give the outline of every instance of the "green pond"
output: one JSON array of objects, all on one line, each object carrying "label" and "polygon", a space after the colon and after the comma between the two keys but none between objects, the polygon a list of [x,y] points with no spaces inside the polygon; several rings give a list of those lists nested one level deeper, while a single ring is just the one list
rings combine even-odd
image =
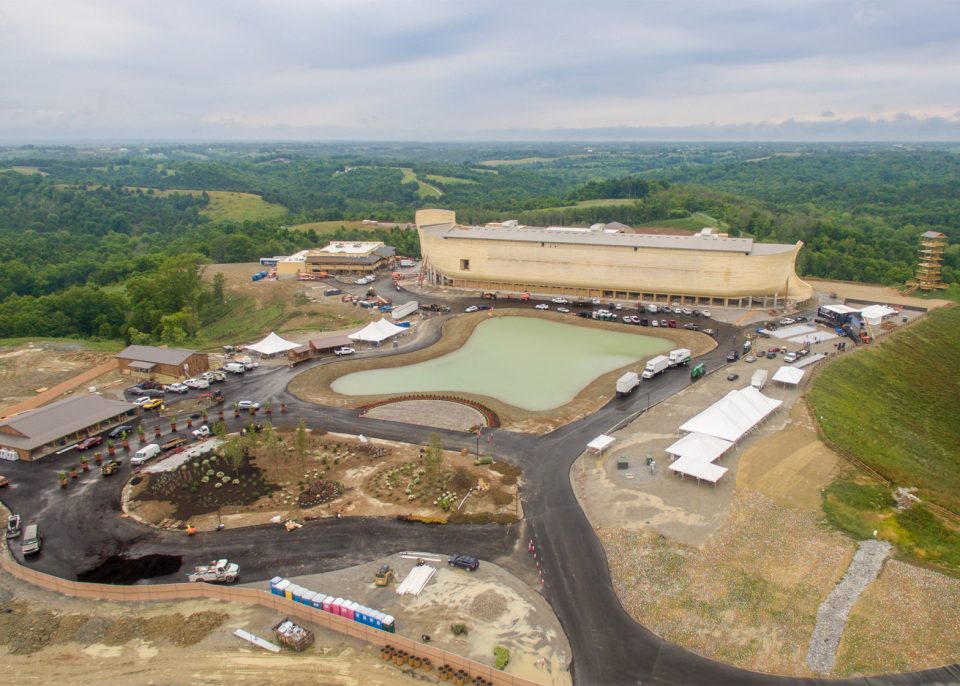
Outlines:
[{"label": "green pond", "polygon": [[413,365],[348,374],[335,380],[331,386],[334,391],[348,395],[397,394],[416,392],[463,392],[490,396],[517,407],[533,411],[549,410],[567,403],[582,389],[599,376],[634,362],[671,349],[669,341],[653,337],[566,324],[536,318],[509,316],[492,318],[479,324],[467,342],[459,349],[447,355]]}]

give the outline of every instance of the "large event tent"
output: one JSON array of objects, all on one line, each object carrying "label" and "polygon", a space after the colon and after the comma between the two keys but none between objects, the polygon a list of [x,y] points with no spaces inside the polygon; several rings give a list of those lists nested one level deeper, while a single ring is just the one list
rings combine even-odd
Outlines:
[{"label": "large event tent", "polygon": [[803,369],[787,366],[781,366],[773,376],[771,380],[795,386],[799,384],[805,373]]},{"label": "large event tent", "polygon": [[246,350],[252,351],[264,356],[270,356],[290,350],[299,347],[301,344],[289,341],[279,336],[274,332],[272,332],[259,342],[245,346]]},{"label": "large event tent", "polygon": [[349,335],[349,338],[354,341],[361,341],[373,343],[379,343],[398,334],[409,331],[409,329],[397,326],[385,319],[381,318],[380,320],[371,323],[359,331]]},{"label": "large event tent", "polygon": [[615,442],[616,438],[602,434],[587,444],[587,451],[599,454],[604,450]]},{"label": "large event tent", "polygon": [[679,427],[683,431],[700,433],[735,442],[781,405],[782,401],[765,396],[752,386],[733,391]]},{"label": "large event tent", "polygon": [[673,444],[666,448],[666,452],[678,458],[686,457],[711,462],[718,458],[733,446],[732,442],[706,434],[696,433],[691,433],[684,436]]}]

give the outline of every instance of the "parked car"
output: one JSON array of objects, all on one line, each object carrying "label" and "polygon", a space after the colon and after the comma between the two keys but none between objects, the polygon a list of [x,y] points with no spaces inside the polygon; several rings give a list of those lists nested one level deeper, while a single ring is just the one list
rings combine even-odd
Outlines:
[{"label": "parked car", "polygon": [[796,322],[807,322],[809,321],[809,317],[803,315],[799,315],[794,318]]},{"label": "parked car", "polygon": [[226,382],[226,372],[219,370],[215,370],[217,371],[212,372],[212,376],[211,381],[214,382]]},{"label": "parked car", "polygon": [[667,328],[668,324],[667,320],[663,319],[661,320],[660,321],[660,327]]},{"label": "parked car", "polygon": [[599,306],[601,303],[600,299],[596,298],[592,298],[590,302],[592,306]]},{"label": "parked car", "polygon": [[739,378],[739,374],[731,372],[727,376],[727,380],[730,381],[734,381],[738,379]]},{"label": "parked car", "polygon": [[651,319],[650,325],[653,327],[659,327],[659,321],[655,319],[653,319],[652,321]]},{"label": "parked car", "polygon": [[640,320],[640,325],[645,327],[650,325],[650,323],[648,319],[644,318]]},{"label": "parked car", "polygon": [[784,355],[783,361],[786,363],[793,363],[798,359],[797,354],[793,352],[790,352]]},{"label": "parked car", "polygon": [[671,328],[677,328],[677,324],[676,320],[672,319],[668,321],[668,327]]},{"label": "parked car", "polygon": [[230,372],[236,374],[241,374],[245,373],[246,369],[245,365],[238,362],[230,362],[225,364],[223,368],[225,371]]},{"label": "parked car", "polygon": [[22,520],[20,514],[12,514],[8,516],[8,518],[5,537],[8,539],[14,539],[20,537],[22,526]]},{"label": "parked car", "polygon": [[130,425],[120,425],[111,430],[107,435],[109,439],[117,439],[122,438],[124,434],[129,435],[134,431],[134,427]]},{"label": "parked car", "polygon": [[699,330],[699,326],[697,324],[693,323],[687,323],[683,325],[684,330],[685,329],[692,330]]},{"label": "parked car", "polygon": [[569,313],[570,311],[568,308],[564,307],[558,307],[557,310],[557,312],[562,313]]},{"label": "parked car", "polygon": [[124,393],[128,395],[138,396],[142,396],[144,391],[142,387],[138,385],[134,385],[125,389]]},{"label": "parked car", "polygon": [[142,395],[152,398],[163,398],[165,395],[165,391],[162,389],[145,389],[142,391]]},{"label": "parked car", "polygon": [[209,388],[210,384],[206,379],[200,378],[191,378],[184,381],[183,384],[187,387],[200,390]]},{"label": "parked car", "polygon": [[159,382],[151,380],[144,380],[138,384],[141,388],[146,389],[162,389],[162,384]]},{"label": "parked car", "polygon": [[772,346],[774,347],[769,347],[767,350],[768,354],[770,352],[776,353],[775,354],[780,352],[780,346]]},{"label": "parked car", "polygon": [[356,353],[355,348],[343,346],[334,350],[334,354],[338,356],[349,355]]},{"label": "parked car", "polygon": [[141,405],[141,409],[150,410],[158,408],[163,404],[163,400],[159,398],[154,398],[147,400],[149,401]]},{"label": "parked car", "polygon": [[682,308],[678,307],[674,307],[672,311],[674,315],[681,315],[682,313]]},{"label": "parked car", "polygon": [[35,554],[40,551],[42,542],[42,535],[37,524],[30,524],[25,528],[22,541],[22,555],[28,555]]},{"label": "parked car", "polygon": [[736,350],[732,350],[727,353],[726,358],[726,362],[736,362],[740,357],[740,352]]},{"label": "parked car", "polygon": [[472,305],[467,307],[464,311],[467,313],[472,313],[478,311],[478,306],[474,305]]},{"label": "parked car", "polygon": [[552,299],[553,304],[565,305],[569,303],[570,302],[566,299],[561,297],[557,297]]},{"label": "parked car", "polygon": [[130,463],[132,467],[140,466],[161,453],[160,445],[156,443],[150,443],[140,448],[131,459]]},{"label": "parked car", "polygon": [[708,310],[702,310],[701,313],[702,316],[708,318],[712,316],[710,311]]},{"label": "parked car", "polygon": [[795,320],[791,318],[784,318],[780,320],[779,321],[780,326],[787,326],[791,325],[795,323]]},{"label": "parked car", "polygon": [[744,361],[747,363],[753,363],[757,361],[757,357],[751,354],[744,357]]},{"label": "parked car", "polygon": [[177,382],[164,387],[169,392],[181,394],[188,393],[189,389],[185,384]]},{"label": "parked car", "polygon": [[238,408],[242,410],[246,410],[253,409],[255,410],[260,408],[260,404],[258,402],[247,400],[242,400],[237,403]]},{"label": "parked car", "polygon": [[453,554],[448,559],[448,564],[452,567],[458,567],[473,572],[479,567],[479,560],[473,556],[461,554]]},{"label": "parked car", "polygon": [[534,306],[534,308],[540,310],[545,310],[549,309],[549,305],[545,303],[539,303]]},{"label": "parked car", "polygon": [[775,359],[777,356],[777,352],[773,351],[768,351],[765,356],[769,359]]},{"label": "parked car", "polygon": [[102,437],[98,436],[91,436],[81,441],[76,445],[76,449],[79,451],[87,450],[96,446],[101,445],[103,441]]},{"label": "parked car", "polygon": [[712,336],[716,335],[715,334],[715,330],[711,328],[703,328],[702,333]]},{"label": "parked car", "polygon": [[143,407],[146,403],[151,402],[151,398],[147,396],[142,396],[132,401],[132,404],[139,407]]},{"label": "parked car", "polygon": [[688,316],[692,316],[693,312],[691,309],[687,308],[682,308],[682,311],[683,315]]},{"label": "parked car", "polygon": [[493,307],[489,305],[480,305],[476,308],[480,311],[484,311],[493,309]]}]

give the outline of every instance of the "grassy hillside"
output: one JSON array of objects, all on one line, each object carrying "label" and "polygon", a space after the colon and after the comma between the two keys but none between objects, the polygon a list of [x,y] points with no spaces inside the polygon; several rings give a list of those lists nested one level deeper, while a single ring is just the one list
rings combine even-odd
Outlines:
[{"label": "grassy hillside", "polygon": [[818,377],[809,394],[810,403],[826,435],[839,446],[852,453],[898,485],[917,487],[919,497],[939,504],[955,512],[960,511],[960,416],[960,306],[932,311],[927,320],[892,336],[881,345],[835,362]]}]

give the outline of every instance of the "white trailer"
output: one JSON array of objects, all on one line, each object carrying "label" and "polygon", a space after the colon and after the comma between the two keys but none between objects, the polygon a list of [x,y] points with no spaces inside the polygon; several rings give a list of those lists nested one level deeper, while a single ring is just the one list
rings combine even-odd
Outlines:
[{"label": "white trailer", "polygon": [[675,367],[685,365],[691,361],[691,352],[687,349],[680,348],[673,350],[669,353],[669,367]]},{"label": "white trailer", "polygon": [[751,386],[758,390],[762,390],[768,378],[768,371],[764,369],[758,369],[753,374],[751,380]]},{"label": "white trailer", "polygon": [[641,376],[645,379],[651,379],[660,374],[670,367],[670,361],[668,357],[662,355],[658,355],[647,362],[644,370]]},{"label": "white trailer", "polygon": [[639,375],[635,372],[627,372],[616,381],[616,392],[618,396],[626,396],[632,393],[640,383]]},{"label": "white trailer", "polygon": [[391,316],[393,320],[398,320],[416,311],[419,307],[418,302],[414,300],[398,306],[395,306],[391,312]]}]

